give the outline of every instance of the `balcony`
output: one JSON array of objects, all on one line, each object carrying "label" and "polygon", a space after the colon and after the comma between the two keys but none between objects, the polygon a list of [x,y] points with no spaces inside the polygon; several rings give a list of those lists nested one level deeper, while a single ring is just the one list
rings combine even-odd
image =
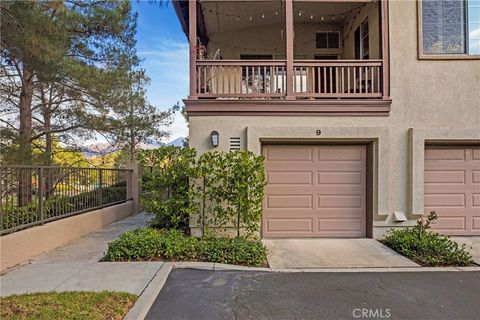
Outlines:
[{"label": "balcony", "polygon": [[228,1],[174,2],[175,8],[190,42],[190,95],[184,100],[188,114],[260,113],[283,114],[334,114],[389,115],[391,101],[389,94],[388,15],[388,0],[374,1],[275,1]]},{"label": "balcony", "polygon": [[280,99],[286,97],[286,61],[280,61],[250,60],[247,61],[237,60],[198,60],[196,64],[197,68],[197,90],[196,95],[200,98],[239,98],[250,99],[254,98],[259,99],[264,98]]},{"label": "balcony", "polygon": [[283,99],[287,97],[286,89],[287,77],[293,78],[293,94],[296,99],[317,99],[340,98],[344,99],[363,98],[382,98],[382,60],[294,60],[293,74],[286,74],[286,61],[282,60],[267,61],[263,60],[197,60],[196,65],[197,69],[196,73],[197,79],[196,94],[197,98],[207,98],[212,99],[221,98],[258,99]]}]

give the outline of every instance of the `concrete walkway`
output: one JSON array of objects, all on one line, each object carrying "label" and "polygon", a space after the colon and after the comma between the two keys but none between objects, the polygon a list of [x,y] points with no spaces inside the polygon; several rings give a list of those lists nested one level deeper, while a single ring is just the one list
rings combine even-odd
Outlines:
[{"label": "concrete walkway", "polygon": [[263,243],[269,248],[268,261],[269,265],[273,270],[280,269],[321,268],[380,268],[403,267],[420,267],[420,266],[390,249],[374,239],[262,239]]},{"label": "concrete walkway", "polygon": [[139,295],[157,273],[162,266],[164,262],[145,262],[125,263],[99,262],[106,251],[109,243],[114,240],[125,231],[144,226],[148,223],[150,216],[139,214],[114,223],[97,232],[92,233],[63,246],[46,253],[34,259],[30,263],[19,266],[8,271],[0,277],[0,296],[33,292],[58,291],[87,290],[100,291],[105,290],[124,291]]},{"label": "concrete walkway", "polygon": [[480,265],[480,236],[451,236],[451,239],[455,241],[459,244],[461,245],[465,244],[466,249],[470,252],[475,263]]}]

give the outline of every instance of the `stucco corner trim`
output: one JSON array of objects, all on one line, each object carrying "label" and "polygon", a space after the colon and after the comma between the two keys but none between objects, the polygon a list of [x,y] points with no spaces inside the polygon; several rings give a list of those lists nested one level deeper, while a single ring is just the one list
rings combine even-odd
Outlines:
[{"label": "stucco corner trim", "polygon": [[408,164],[408,202],[409,216],[413,219],[421,217],[424,213],[424,188],[425,146],[436,144],[452,145],[469,144],[480,144],[480,127],[473,127],[469,128],[465,127],[443,127],[441,128],[409,128],[408,133],[408,143],[409,147]]}]

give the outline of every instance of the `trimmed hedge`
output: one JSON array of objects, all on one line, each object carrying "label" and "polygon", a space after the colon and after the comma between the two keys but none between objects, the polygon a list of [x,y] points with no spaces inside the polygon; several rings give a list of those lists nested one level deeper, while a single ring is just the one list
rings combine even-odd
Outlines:
[{"label": "trimmed hedge", "polygon": [[116,240],[110,243],[106,254],[103,260],[110,261],[137,261],[162,260],[185,261],[202,261],[233,264],[251,266],[262,266],[266,264],[267,249],[260,241],[254,240],[248,240],[242,237],[230,238],[224,237],[220,238],[208,237],[196,238],[184,235],[181,231],[173,229],[165,229],[159,230],[151,228],[142,228],[131,231],[127,231]]},{"label": "trimmed hedge", "polygon": [[390,230],[385,237],[382,242],[389,247],[406,257],[423,266],[467,266],[473,264],[473,259],[469,252],[466,250],[465,245],[460,246],[454,241],[447,236],[428,230],[430,226],[437,218],[435,212],[431,212],[426,221],[426,224],[419,222],[416,226],[394,230]]}]

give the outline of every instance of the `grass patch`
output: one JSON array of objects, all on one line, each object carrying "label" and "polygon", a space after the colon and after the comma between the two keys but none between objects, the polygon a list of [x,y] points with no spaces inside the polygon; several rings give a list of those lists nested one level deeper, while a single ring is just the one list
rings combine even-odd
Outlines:
[{"label": "grass patch", "polygon": [[128,293],[103,291],[105,292],[55,292],[14,295],[0,298],[0,317],[2,320],[19,319],[17,320],[28,319],[48,320],[55,319],[73,319],[78,320],[82,319],[95,320],[118,320],[123,319],[136,300],[136,296]]},{"label": "grass patch", "polygon": [[141,228],[132,231],[128,231],[123,234],[114,242],[110,243],[106,254],[103,260],[110,261],[140,261],[161,260],[184,261],[202,261],[232,264],[250,266],[266,266],[267,249],[259,240],[248,240],[244,238],[224,238],[206,237],[198,238],[187,236],[175,229],[168,229],[159,230],[151,228]]},{"label": "grass patch", "polygon": [[437,218],[435,212],[431,212],[427,219],[425,224],[419,222],[416,226],[394,230],[394,228],[388,232],[382,242],[389,247],[406,257],[423,266],[468,266],[473,264],[473,259],[469,252],[466,250],[465,245],[461,246],[447,236],[428,230],[430,226]]}]

